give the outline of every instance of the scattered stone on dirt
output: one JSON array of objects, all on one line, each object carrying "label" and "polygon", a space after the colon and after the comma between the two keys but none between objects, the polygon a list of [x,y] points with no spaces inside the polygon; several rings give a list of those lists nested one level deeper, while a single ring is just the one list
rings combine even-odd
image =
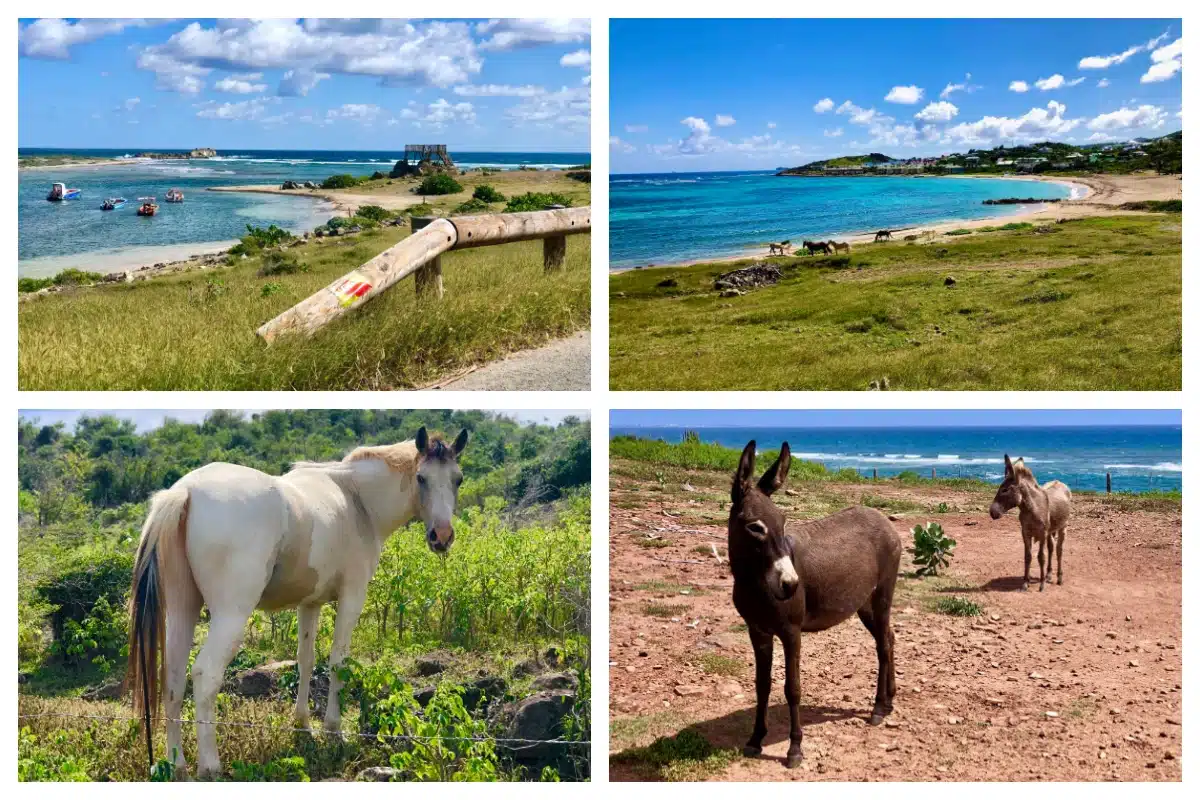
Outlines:
[{"label": "scattered stone on dirt", "polygon": [[123,694],[123,685],[119,682],[115,682],[89,688],[81,694],[81,699],[94,701],[99,700],[113,700],[120,699]]},{"label": "scattered stone on dirt", "polygon": [[714,281],[714,289],[722,292],[722,296],[727,296],[723,291],[732,289],[743,290],[752,289],[777,284],[782,274],[779,267],[761,262],[747,267],[735,270],[719,275]]},{"label": "scattered stone on dirt", "polygon": [[507,683],[501,676],[484,676],[475,681],[466,688],[463,698],[464,705],[469,711],[474,712],[486,713],[492,704],[503,699],[508,689]]},{"label": "scattered stone on dirt", "polygon": [[268,697],[277,693],[280,688],[280,677],[283,672],[296,668],[296,661],[273,661],[260,666],[241,671],[233,677],[230,689],[233,693],[243,697],[252,698]]},{"label": "scattered stone on dirt", "polygon": [[677,695],[683,697],[706,694],[708,690],[704,687],[699,685],[687,684],[676,686],[674,690]]},{"label": "scattered stone on dirt", "polygon": [[944,285],[948,287],[954,287],[957,283],[956,279],[952,276],[946,276],[944,280]]},{"label": "scattered stone on dirt", "polygon": [[535,679],[532,686],[535,691],[558,690],[569,690],[573,692],[578,690],[578,680],[575,675],[568,673],[551,673],[542,675]]},{"label": "scattered stone on dirt", "polygon": [[375,782],[390,782],[399,778],[402,772],[399,769],[391,767],[373,766],[362,770],[356,776],[356,781]]},{"label": "scattered stone on dirt", "polygon": [[542,741],[546,744],[518,744],[510,749],[498,744],[497,749],[518,764],[525,766],[531,775],[539,774],[544,766],[552,766],[564,777],[575,775],[570,747],[546,741],[565,737],[564,719],[575,709],[576,693],[569,691],[554,690],[537,693],[521,700],[496,706],[490,716],[492,723],[504,728],[504,738]]},{"label": "scattered stone on dirt", "polygon": [[540,673],[543,669],[536,659],[528,659],[517,664],[513,669],[512,674],[514,678],[521,678]]},{"label": "scattered stone on dirt", "polygon": [[439,653],[432,653],[418,658],[415,663],[415,669],[418,675],[422,677],[429,677],[443,672],[447,670],[451,664],[451,660],[447,655]]}]

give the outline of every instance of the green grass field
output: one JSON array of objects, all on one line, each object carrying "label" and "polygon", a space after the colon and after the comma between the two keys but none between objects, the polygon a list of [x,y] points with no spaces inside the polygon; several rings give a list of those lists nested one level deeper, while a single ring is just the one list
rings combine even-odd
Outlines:
[{"label": "green grass field", "polygon": [[[723,299],[713,289],[714,276],[750,262],[633,270],[610,278],[610,383],[613,390],[856,390],[886,379],[891,390],[1180,390],[1182,349],[1182,218],[1180,214],[1094,217],[1055,225],[974,233],[923,243],[856,244],[850,256],[770,258],[785,274],[778,285]],[[658,285],[671,278],[677,285]]]},{"label": "green grass field", "polygon": [[548,275],[543,272],[541,242],[534,241],[452,252],[443,256],[445,299],[416,304],[413,281],[407,280],[306,340],[279,341],[267,348],[255,335],[255,328],[407,236],[409,228],[379,228],[351,237],[317,240],[288,250],[308,271],[261,278],[259,256],[232,265],[129,284],[79,288],[19,304],[18,386],[26,390],[377,390],[419,387],[464,367],[586,328],[590,320],[590,235],[570,236],[564,269]]}]

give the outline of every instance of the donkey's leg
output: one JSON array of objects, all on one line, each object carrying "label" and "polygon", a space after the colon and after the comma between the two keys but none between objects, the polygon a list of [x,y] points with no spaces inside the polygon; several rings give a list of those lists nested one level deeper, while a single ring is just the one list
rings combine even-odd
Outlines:
[{"label": "donkey's leg", "polygon": [[893,709],[892,698],[894,691],[894,668],[892,662],[892,641],[890,626],[890,608],[881,608],[876,591],[869,605],[859,609],[858,614],[861,621],[874,638],[876,644],[878,663],[877,688],[872,714],[869,721],[869,725],[879,725]]},{"label": "donkey's leg", "polygon": [[800,715],[801,690],[799,671],[801,651],[801,638],[798,628],[792,628],[787,636],[782,638],[785,661],[785,697],[789,706],[790,726],[790,744],[784,766],[790,769],[800,766],[802,758],[802,746],[803,732]]},{"label": "donkey's leg", "polygon": [[180,589],[168,586],[165,591],[167,603],[165,666],[166,673],[165,704],[167,743],[165,758],[174,764],[180,776],[186,774],[186,760],[182,749],[180,720],[186,687],[189,657],[202,606],[202,599],[193,584]]},{"label": "donkey's leg", "polygon": [[212,617],[207,638],[192,667],[196,711],[198,747],[198,772],[201,777],[219,776],[221,769],[216,740],[216,698],[223,680],[224,671],[235,655],[241,643],[246,625],[251,612],[234,609],[213,609],[209,606]]},{"label": "donkey's leg", "polygon": [[1024,575],[1022,587],[1022,591],[1027,591],[1029,587],[1030,573],[1032,554],[1031,548],[1032,544],[1032,540],[1031,536],[1022,531],[1024,550]]},{"label": "donkey's leg", "polygon": [[755,656],[755,680],[757,700],[755,726],[751,737],[743,750],[745,756],[755,756],[761,754],[763,740],[767,732],[766,720],[772,683],[773,639],[771,634],[749,627],[749,633]]},{"label": "donkey's leg", "polygon": [[1044,591],[1046,570],[1045,561],[1046,536],[1049,534],[1044,534],[1038,541],[1038,555],[1037,555],[1040,573],[1040,578],[1039,591]]},{"label": "donkey's leg", "polygon": [[1046,570],[1047,574],[1053,574],[1054,550],[1055,539],[1053,531],[1047,531],[1047,555]]},{"label": "donkey's leg", "polygon": [[325,732],[336,732],[340,731],[341,711],[339,698],[342,682],[337,675],[337,669],[348,655],[351,637],[365,602],[366,586],[365,582],[360,586],[343,586],[338,596],[338,603],[333,642],[330,655],[330,680],[324,726]]},{"label": "donkey's leg", "polygon": [[1063,555],[1063,541],[1065,537],[1066,529],[1065,525],[1057,531],[1056,539],[1057,555],[1057,584],[1062,586],[1063,580],[1063,567],[1062,563]]},{"label": "donkey's leg", "polygon": [[311,730],[310,721],[309,698],[311,677],[315,659],[315,642],[321,610],[319,606],[302,606],[297,609],[298,623],[298,635],[297,656],[299,680],[295,710],[295,716],[298,726],[306,730]]}]

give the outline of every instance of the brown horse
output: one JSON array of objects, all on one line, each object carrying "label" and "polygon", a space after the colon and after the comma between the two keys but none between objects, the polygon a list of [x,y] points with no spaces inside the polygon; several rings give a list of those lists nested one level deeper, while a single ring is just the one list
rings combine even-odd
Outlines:
[{"label": "brown horse", "polygon": [[786,255],[788,250],[790,247],[790,240],[783,240],[782,242],[776,243],[769,243],[769,255]]},{"label": "brown horse", "polygon": [[807,240],[803,242],[804,249],[811,255],[821,252],[827,255],[832,254],[832,250],[827,242],[819,241],[807,241]]},{"label": "brown horse", "polygon": [[[1055,479],[1040,487],[1033,474],[1019,457],[1014,463],[1005,453],[1005,476],[990,507],[990,516],[996,521],[1013,507],[1019,507],[1019,517],[1024,546],[1024,576],[1022,590],[1028,591],[1032,541],[1038,541],[1038,561],[1040,572],[1039,591],[1044,591],[1046,573],[1053,571],[1054,550],[1057,546],[1057,584],[1062,585],[1063,542],[1070,513],[1071,494],[1067,485]],[[1043,563],[1048,544],[1050,564]]]},{"label": "brown horse", "polygon": [[889,230],[879,230],[875,235],[875,241],[877,242],[885,240],[890,240],[892,237],[892,232]]},{"label": "brown horse", "polygon": [[784,485],[790,465],[790,448],[785,441],[778,458],[756,484],[753,479],[757,444],[752,439],[744,449],[733,481],[728,526],[728,551],[734,582],[732,601],[747,625],[755,656],[757,702],[755,728],[743,751],[746,756],[760,755],[766,731],[766,716],[771,690],[774,637],[781,639],[785,660],[785,693],[790,715],[790,745],[785,763],[789,769],[798,766],[802,757],[799,663],[801,633],[827,630],[856,613],[875,640],[879,666],[876,695],[870,724],[877,725],[892,711],[895,692],[894,641],[889,618],[902,550],[900,539],[885,516],[876,510],[859,505],[820,520],[790,525],[769,496]]},{"label": "brown horse", "polygon": [[851,247],[848,242],[837,242],[831,240],[828,244],[833,248],[834,253],[841,252],[850,253]]}]

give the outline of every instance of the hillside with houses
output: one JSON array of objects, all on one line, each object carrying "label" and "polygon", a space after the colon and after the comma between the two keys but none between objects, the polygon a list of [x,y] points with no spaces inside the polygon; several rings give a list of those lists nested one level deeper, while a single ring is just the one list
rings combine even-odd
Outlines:
[{"label": "hillside with houses", "polygon": [[929,175],[1031,173],[1125,173],[1149,169],[1164,174],[1182,173],[1182,130],[1160,137],[1082,145],[1047,141],[1028,145],[1000,146],[986,150],[974,149],[931,157],[891,158],[881,153],[833,158],[779,171],[778,176]]}]

